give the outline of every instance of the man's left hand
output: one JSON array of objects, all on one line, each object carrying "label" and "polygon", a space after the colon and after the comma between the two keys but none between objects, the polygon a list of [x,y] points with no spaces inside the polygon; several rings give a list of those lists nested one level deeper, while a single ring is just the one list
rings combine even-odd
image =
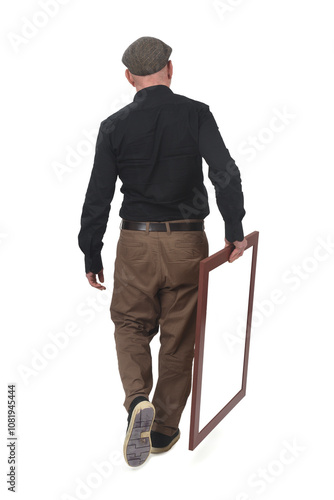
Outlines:
[{"label": "man's left hand", "polygon": [[[89,272],[85,274],[91,286],[100,290],[106,290],[106,287],[97,282],[96,275],[96,274],[92,272]],[[102,284],[104,281],[103,267],[102,270],[98,272],[99,273],[97,275],[99,280]]]}]

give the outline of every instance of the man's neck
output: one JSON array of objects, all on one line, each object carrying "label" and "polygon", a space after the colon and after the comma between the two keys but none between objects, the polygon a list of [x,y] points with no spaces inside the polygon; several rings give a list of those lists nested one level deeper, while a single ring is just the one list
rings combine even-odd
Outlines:
[{"label": "man's neck", "polygon": [[148,83],[143,86],[136,86],[136,90],[138,93],[138,91],[143,89],[147,87],[158,85],[164,85],[168,87],[170,87],[170,82],[166,83],[167,82],[152,82]]}]

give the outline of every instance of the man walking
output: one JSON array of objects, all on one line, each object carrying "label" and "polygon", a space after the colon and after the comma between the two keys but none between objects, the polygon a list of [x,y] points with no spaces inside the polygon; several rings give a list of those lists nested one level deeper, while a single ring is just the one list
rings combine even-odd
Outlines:
[{"label": "man walking", "polygon": [[[199,267],[200,261],[208,256],[208,243],[204,227],[204,219],[209,214],[208,197],[203,181],[202,157],[209,165],[209,177],[215,188],[217,204],[225,223],[225,244],[235,246],[230,258],[230,263],[242,256],[247,244],[243,234],[242,221],[245,214],[240,172],[224,143],[208,105],[175,93],[170,88],[173,71],[170,55],[173,49],[159,39],[151,37],[141,37],[131,44],[123,54],[122,61],[126,67],[125,77],[137,91],[132,102],[107,118],[100,124],[93,167],[82,211],[79,245],[85,256],[85,269],[87,278],[92,287],[105,290],[101,251],[117,177],[122,181],[121,191],[124,196],[119,214],[122,219],[115,261],[113,294],[110,309],[111,318],[115,326],[115,339],[120,376],[125,392],[124,406],[128,412],[128,424],[124,445],[124,458],[130,466],[141,466],[151,453],[160,453],[169,450],[180,437],[179,422],[191,389],[191,377],[194,346]],[[160,329],[159,374],[152,402],[148,399],[153,386],[150,342]]]}]

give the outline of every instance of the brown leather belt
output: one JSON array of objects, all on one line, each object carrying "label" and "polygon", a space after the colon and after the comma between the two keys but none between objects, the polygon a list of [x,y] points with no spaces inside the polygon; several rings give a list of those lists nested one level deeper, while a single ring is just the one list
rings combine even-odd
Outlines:
[{"label": "brown leather belt", "polygon": [[[201,222],[170,222],[169,225],[171,231],[204,231],[204,221]],[[129,221],[123,220],[121,224],[121,229],[132,230],[146,231],[146,222],[141,222]],[[149,222],[149,231],[156,231],[167,232],[167,225],[163,222]]]}]

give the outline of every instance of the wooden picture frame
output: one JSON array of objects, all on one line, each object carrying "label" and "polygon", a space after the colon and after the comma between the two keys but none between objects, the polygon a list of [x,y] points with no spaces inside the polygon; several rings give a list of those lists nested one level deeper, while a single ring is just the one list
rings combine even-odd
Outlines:
[{"label": "wooden picture frame", "polygon": [[255,231],[244,237],[247,241],[246,252],[249,248],[253,248],[251,267],[247,319],[243,366],[242,385],[241,389],[214,417],[200,432],[199,430],[200,408],[202,384],[204,346],[207,306],[209,272],[228,261],[230,255],[234,249],[234,245],[225,248],[200,262],[198,295],[195,344],[191,414],[189,442],[189,450],[194,450],[202,441],[236,405],[246,395],[246,387],[248,366],[250,339],[253,304],[257,255],[259,232]]}]

